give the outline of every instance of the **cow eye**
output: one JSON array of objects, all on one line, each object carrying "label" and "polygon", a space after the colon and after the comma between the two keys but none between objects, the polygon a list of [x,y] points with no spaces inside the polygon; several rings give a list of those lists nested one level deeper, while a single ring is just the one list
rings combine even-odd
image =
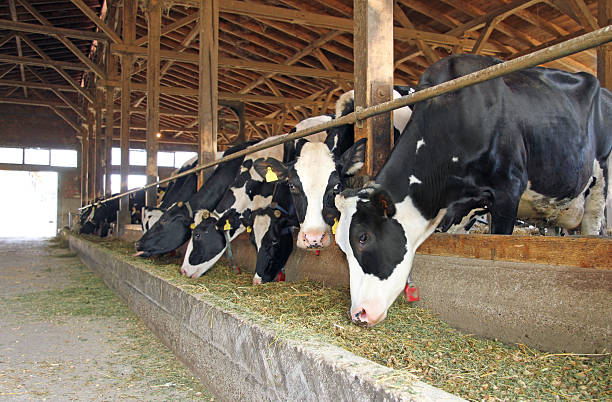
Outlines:
[{"label": "cow eye", "polygon": [[194,235],[195,239],[199,239],[200,238],[200,234],[198,233],[197,233]]},{"label": "cow eye", "polygon": [[293,183],[289,182],[288,181],[288,186],[291,191],[295,190],[295,185]]},{"label": "cow eye", "polygon": [[368,234],[364,232],[365,233],[361,233],[359,237],[359,242],[361,246],[363,246],[367,243],[369,239]]}]

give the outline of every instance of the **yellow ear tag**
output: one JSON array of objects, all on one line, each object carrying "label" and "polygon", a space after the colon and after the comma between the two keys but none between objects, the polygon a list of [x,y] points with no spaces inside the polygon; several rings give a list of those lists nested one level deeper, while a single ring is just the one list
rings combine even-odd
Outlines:
[{"label": "yellow ear tag", "polygon": [[252,230],[251,226],[247,226],[246,231],[247,233],[251,233],[252,231]]},{"label": "yellow ear tag", "polygon": [[229,220],[226,220],[226,222],[223,228],[224,231],[228,231],[232,229],[231,224],[230,225]]},{"label": "yellow ear tag", "polygon": [[278,180],[278,178],[275,172],[273,172],[271,167],[269,166],[268,165],[266,174],[265,176],[266,182],[273,182]]},{"label": "yellow ear tag", "polygon": [[331,229],[332,229],[332,234],[336,235],[337,225],[338,227],[338,222],[337,218],[334,218],[334,224]]},{"label": "yellow ear tag", "polygon": [[190,227],[192,230],[195,229],[196,225],[197,224],[193,223],[190,225]]}]

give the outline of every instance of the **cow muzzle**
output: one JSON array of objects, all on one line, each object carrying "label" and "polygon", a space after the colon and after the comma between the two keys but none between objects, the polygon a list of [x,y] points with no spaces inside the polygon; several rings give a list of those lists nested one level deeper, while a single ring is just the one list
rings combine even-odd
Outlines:
[{"label": "cow muzzle", "polygon": [[328,230],[310,230],[306,231],[300,231],[298,235],[297,246],[304,249],[318,249],[328,247],[331,245],[331,232]]},{"label": "cow muzzle", "polygon": [[386,311],[382,306],[378,306],[377,303],[363,303],[356,306],[357,307],[352,307],[349,311],[350,317],[353,323],[362,326],[366,326],[370,327],[375,325],[382,321],[386,316]]}]

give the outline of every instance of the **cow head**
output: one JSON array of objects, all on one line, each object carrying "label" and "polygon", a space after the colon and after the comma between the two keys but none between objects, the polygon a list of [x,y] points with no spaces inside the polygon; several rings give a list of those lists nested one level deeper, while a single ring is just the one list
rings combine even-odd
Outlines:
[{"label": "cow head", "polygon": [[410,272],[415,251],[422,242],[436,227],[445,211],[441,211],[439,216],[432,220],[425,219],[415,207],[409,197],[396,204],[388,192],[380,189],[368,188],[357,193],[346,192],[336,197],[335,203],[341,215],[336,232],[336,241],[341,250],[346,254],[349,265],[351,304],[349,313],[353,322],[373,326],[384,319],[390,306],[405,287]]},{"label": "cow head", "polygon": [[347,177],[352,175],[364,165],[366,139],[360,139],[339,157],[334,157],[327,146],[323,143],[315,143],[305,142],[298,149],[299,154],[293,163],[284,164],[272,158],[258,159],[254,166],[260,175],[286,181],[292,195],[300,228],[297,243],[299,248],[321,248],[328,247],[331,243],[331,228],[339,217],[339,213],[334,204],[334,198],[342,189],[343,180]]},{"label": "cow head", "polygon": [[179,202],[172,205],[159,219],[136,243],[137,255],[144,257],[163,254],[176,249],[188,240],[190,235],[190,225],[192,221],[191,210],[188,203]]},{"label": "cow head", "polygon": [[143,233],[145,233],[158,221],[165,211],[165,210],[160,208],[154,207],[145,207],[147,206],[141,208],[141,224]]},{"label": "cow head", "polygon": [[298,224],[295,214],[284,212],[276,208],[268,207],[254,211],[248,210],[243,213],[241,219],[242,223],[250,234],[250,239],[257,249],[257,259],[255,273],[253,280],[253,285],[275,281],[293,250],[293,227],[298,226]]},{"label": "cow head", "polygon": [[199,277],[211,268],[222,256],[227,246],[226,234],[231,240],[240,234],[245,228],[241,226],[240,215],[236,211],[232,210],[220,216],[214,212],[210,212],[206,210],[201,210],[196,213],[191,240],[188,245],[186,253],[181,269],[181,274],[195,278]]}]

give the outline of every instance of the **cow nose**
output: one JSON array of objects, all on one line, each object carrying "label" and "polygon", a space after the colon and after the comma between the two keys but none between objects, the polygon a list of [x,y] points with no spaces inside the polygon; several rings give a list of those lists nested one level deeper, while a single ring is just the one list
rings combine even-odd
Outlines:
[{"label": "cow nose", "polygon": [[365,305],[360,305],[355,308],[351,309],[351,319],[355,324],[362,325],[373,326],[384,319],[384,312],[378,312],[376,308],[372,308]]},{"label": "cow nose", "polygon": [[181,267],[180,271],[182,275],[188,276],[188,275],[184,267]]},{"label": "cow nose", "polygon": [[135,244],[136,251],[137,250],[139,250],[140,246],[140,241],[136,241]]},{"label": "cow nose", "polygon": [[260,275],[255,274],[252,280],[252,284],[254,285],[258,285],[262,284],[262,278],[258,276]]},{"label": "cow nose", "polygon": [[307,248],[319,248],[323,247],[324,241],[325,241],[326,233],[324,232],[317,231],[315,232],[303,232],[303,241]]}]

